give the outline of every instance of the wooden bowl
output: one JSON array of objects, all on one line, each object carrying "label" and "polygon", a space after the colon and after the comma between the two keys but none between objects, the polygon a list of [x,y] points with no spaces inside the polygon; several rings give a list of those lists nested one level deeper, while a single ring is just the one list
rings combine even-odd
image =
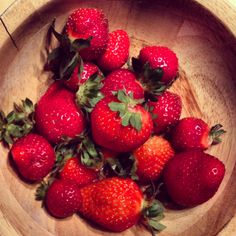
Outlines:
[{"label": "wooden bowl", "polygon": [[[163,1],[159,0],[147,1],[113,1],[99,0],[54,1],[42,0],[38,1],[18,0],[1,16],[0,29],[0,75],[0,92],[1,109],[7,112],[11,110],[13,102],[28,97],[36,102],[47,87],[50,75],[42,70],[46,59],[45,44],[45,37],[48,25],[54,17],[57,17],[57,28],[61,29],[69,13],[74,9],[80,7],[95,7],[102,8],[109,18],[110,30],[121,28],[127,31],[131,38],[131,56],[137,56],[140,49],[145,45],[165,45],[171,48],[177,53],[180,64],[180,78],[174,85],[172,89],[182,96],[184,110],[182,116],[195,116],[203,118],[211,125],[219,122],[223,124],[227,132],[224,136],[222,144],[210,148],[208,152],[220,158],[226,165],[226,175],[216,195],[209,201],[195,208],[182,210],[167,210],[163,223],[168,227],[160,235],[187,235],[216,235],[235,213],[236,199],[236,169],[235,165],[236,157],[236,93],[235,89],[236,59],[236,25],[233,17],[235,13],[225,1],[208,1],[204,0],[192,1]],[[51,217],[34,199],[35,185],[26,184],[19,178],[11,166],[8,159],[8,150],[1,146],[0,151],[0,182],[1,186],[0,197],[0,217],[1,221],[0,232],[1,236],[28,235],[46,236],[53,235],[87,236],[102,235],[117,235],[102,231],[92,226],[76,215],[64,220],[58,220]],[[134,227],[118,235],[128,235],[142,236],[149,235],[147,231],[139,227]]]}]

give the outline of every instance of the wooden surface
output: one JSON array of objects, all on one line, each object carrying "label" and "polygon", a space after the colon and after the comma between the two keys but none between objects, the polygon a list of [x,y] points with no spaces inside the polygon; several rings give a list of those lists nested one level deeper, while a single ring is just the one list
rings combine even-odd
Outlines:
[{"label": "wooden surface", "polygon": [[[53,17],[57,16],[57,28],[60,29],[63,25],[69,12],[73,9],[80,6],[90,6],[103,8],[109,18],[111,29],[123,28],[128,31],[132,41],[131,56],[137,56],[138,52],[142,46],[152,44],[165,45],[172,48],[179,57],[181,78],[177,81],[172,89],[181,95],[184,103],[184,111],[182,116],[192,115],[202,117],[211,125],[220,122],[224,125],[227,132],[221,145],[212,147],[208,152],[217,156],[225,163],[227,172],[221,187],[213,199],[202,205],[188,210],[175,211],[167,210],[164,222],[168,227],[161,235],[214,235],[220,232],[220,236],[236,234],[234,230],[234,222],[222,231],[221,230],[234,215],[236,207],[236,184],[234,180],[236,176],[236,130],[235,126],[236,116],[236,88],[235,83],[236,65],[236,28],[236,12],[226,0],[216,1],[197,1],[216,15],[218,19],[204,10],[202,6],[186,0],[172,1],[148,1],[148,5],[141,1],[78,1],[53,1],[41,0],[37,1],[23,0],[17,0],[1,15],[0,30],[0,71],[1,75],[0,84],[0,108],[6,111],[10,110],[13,102],[28,97],[36,101],[47,86],[49,75],[43,71],[43,64],[45,60],[44,42],[47,25]],[[0,147],[0,187],[0,236],[29,235],[45,236],[50,235],[69,236],[117,235],[101,231],[87,224],[76,215],[68,219],[62,220],[56,220],[47,214],[34,199],[35,186],[26,184],[19,179],[8,161],[7,150]],[[131,235],[142,236],[149,235],[146,231],[136,227],[118,235]],[[46,2],[47,6],[42,8]]]}]

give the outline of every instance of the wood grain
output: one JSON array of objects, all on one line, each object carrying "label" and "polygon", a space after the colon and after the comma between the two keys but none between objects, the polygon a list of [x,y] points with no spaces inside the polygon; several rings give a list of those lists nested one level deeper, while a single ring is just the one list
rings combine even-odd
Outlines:
[{"label": "wood grain", "polygon": [[[81,1],[50,1],[42,0],[38,1],[18,0],[2,15],[1,19],[13,39],[8,38],[4,27],[0,23],[0,56],[5,59],[0,61],[0,96],[1,102],[0,109],[7,111],[11,109],[13,101],[18,101],[23,98],[28,97],[36,102],[48,85],[50,75],[42,70],[46,57],[45,48],[45,36],[49,22],[57,16],[57,28],[61,29],[70,11],[80,6],[85,7],[92,6],[102,8],[108,16],[111,30],[121,28],[126,29],[131,38],[131,56],[136,56],[142,46],[152,44],[165,45],[173,49],[178,54],[180,65],[180,78],[171,89],[182,96],[184,110],[182,116],[196,116],[201,117],[211,125],[221,122],[227,131],[222,144],[211,148],[208,152],[217,156],[225,163],[227,172],[223,182],[217,194],[208,202],[195,208],[177,211],[167,210],[164,222],[168,228],[159,235],[216,235],[235,213],[236,205],[236,184],[234,180],[236,176],[236,130],[235,126],[236,116],[236,95],[235,91],[236,57],[236,30],[235,13],[226,1],[218,1],[214,3],[205,0],[189,1],[180,0],[176,1],[137,1],[133,0],[123,1]],[[11,165],[5,148],[0,147],[0,186],[6,191],[0,191],[0,235],[6,236],[11,235],[72,235],[86,236],[103,235],[118,235],[95,228],[76,215],[64,220],[56,220],[47,214],[34,199],[35,185],[29,185],[20,180]],[[149,235],[143,228],[135,227],[120,234],[127,236],[131,235],[142,236]],[[216,17],[209,13],[206,9],[210,10]],[[228,12],[227,17],[224,11]]]}]

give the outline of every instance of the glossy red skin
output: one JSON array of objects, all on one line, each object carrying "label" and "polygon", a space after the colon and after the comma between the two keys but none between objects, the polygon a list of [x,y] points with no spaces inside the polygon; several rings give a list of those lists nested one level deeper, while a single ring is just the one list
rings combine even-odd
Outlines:
[{"label": "glossy red skin", "polygon": [[136,174],[139,178],[139,181],[145,183],[152,181],[156,181],[160,176],[168,160],[174,156],[174,151],[170,144],[167,140],[160,136],[152,136],[142,145],[133,152],[133,157],[135,158],[136,168]]},{"label": "glossy red skin", "polygon": [[164,182],[166,186],[168,192],[173,201],[182,206],[187,207],[192,207],[200,204],[208,200],[214,196],[220,185],[223,179],[225,172],[225,167],[223,163],[218,159],[210,155],[205,153],[201,150],[190,150],[178,154],[168,162],[164,171]]},{"label": "glossy red skin", "polygon": [[81,163],[78,157],[74,157],[67,160],[60,173],[60,179],[73,182],[79,187],[81,187],[93,182],[95,180],[98,178],[98,174],[94,169],[88,168],[82,164]]},{"label": "glossy red skin", "polygon": [[138,131],[134,128],[130,126],[123,127],[121,123],[121,119],[118,114],[118,112],[111,111],[108,105],[109,103],[114,101],[117,102],[118,100],[113,96],[109,97],[106,97],[97,103],[91,114],[91,126],[93,138],[96,143],[101,146],[116,152],[127,152],[131,151],[135,149],[144,143],[150,136],[153,129],[153,123],[150,115],[141,105],[136,105],[133,109],[134,112],[141,114],[142,127],[140,131]]},{"label": "glossy red skin", "polygon": [[136,76],[135,75],[132,71],[125,69],[119,69],[112,72],[107,76],[103,82],[103,86],[101,90],[101,91],[105,96],[109,96],[112,95],[112,92],[120,90],[125,90],[128,94],[133,93],[133,97],[136,99],[144,99],[144,90],[141,84],[136,80]]},{"label": "glossy red skin", "polygon": [[128,34],[123,30],[116,30],[110,33],[109,34],[109,39],[107,47],[105,51],[102,55],[98,60],[97,62],[100,68],[105,71],[110,71],[121,68],[127,61],[129,56],[129,52],[130,42]]},{"label": "glossy red skin", "polygon": [[64,83],[67,87],[68,88],[74,92],[75,92],[78,90],[79,86],[80,85],[87,81],[94,73],[99,72],[100,75],[101,73],[98,67],[94,64],[90,62],[84,62],[83,65],[83,70],[79,80],[78,73],[78,66],[75,68],[69,80],[64,81]]},{"label": "glossy red skin", "polygon": [[108,40],[108,21],[104,14],[102,10],[97,9],[93,8],[79,8],[73,12],[69,17],[66,24],[66,31],[68,35],[71,40],[80,39],[86,39],[92,36],[91,44],[89,48],[83,49],[79,52],[82,58],[87,61],[92,61],[98,59],[105,51],[107,46]]},{"label": "glossy red skin", "polygon": [[64,88],[59,83],[55,82],[50,86],[46,92],[41,98],[38,103],[36,107],[35,114],[36,125],[38,132],[42,135],[49,141],[55,145],[61,141],[63,136],[71,137],[72,138],[80,134],[84,131],[85,127],[85,119],[83,114],[76,104],[75,99],[75,94]]},{"label": "glossy red skin", "polygon": [[14,143],[11,149],[11,154],[14,161],[20,173],[26,180],[33,181],[39,181],[48,174],[51,170],[54,164],[56,159],[54,151],[52,147],[45,138],[36,134],[31,133],[21,138]]},{"label": "glossy red skin", "polygon": [[79,211],[83,216],[99,225],[108,230],[116,232],[120,232],[125,230],[131,227],[137,223],[141,215],[143,198],[142,194],[138,186],[135,182],[130,179],[123,179],[115,177],[113,178],[108,178],[82,188],[81,190],[81,194],[83,201]]},{"label": "glossy red skin", "polygon": [[161,80],[164,84],[168,84],[177,76],[178,66],[178,59],[173,51],[166,47],[156,46],[147,46],[143,48],[140,50],[139,58],[143,65],[144,64],[148,61],[152,69],[155,69],[161,67],[163,70],[164,74]]},{"label": "glossy red skin", "polygon": [[182,109],[182,104],[180,96],[174,93],[166,91],[161,95],[156,98],[159,99],[155,102],[150,101],[148,102],[148,106],[154,108],[152,112],[151,113],[157,116],[153,121],[154,123],[154,131],[156,134],[160,134],[164,132],[176,124],[180,118]]},{"label": "glossy red skin", "polygon": [[192,117],[188,117],[180,120],[177,125],[176,125],[172,131],[171,136],[171,142],[173,146],[176,150],[181,150],[181,151],[185,150],[198,148],[203,150],[208,148],[209,146],[209,135],[210,129],[208,125],[202,120],[197,118]]},{"label": "glossy red skin", "polygon": [[78,211],[79,208],[82,203],[81,195],[79,189],[75,183],[59,180],[55,180],[49,187],[46,194],[46,197],[45,201],[47,209],[51,215],[57,218],[64,218],[70,216]]}]

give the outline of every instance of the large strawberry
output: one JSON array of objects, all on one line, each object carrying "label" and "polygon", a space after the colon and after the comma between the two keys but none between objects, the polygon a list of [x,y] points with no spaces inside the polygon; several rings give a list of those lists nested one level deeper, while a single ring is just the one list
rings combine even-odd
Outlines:
[{"label": "large strawberry", "polygon": [[133,156],[135,161],[136,169],[136,174],[141,182],[144,182],[153,181],[157,180],[162,172],[164,167],[169,159],[173,157],[174,153],[174,151],[169,142],[162,137],[160,136],[153,136],[148,139],[145,143],[133,152]]},{"label": "large strawberry", "polygon": [[35,115],[37,130],[46,138],[53,144],[60,142],[64,135],[72,138],[84,131],[85,127],[85,119],[81,110],[77,106],[75,100],[75,95],[71,92],[64,88],[58,83],[54,82],[49,88],[39,101],[36,107]]},{"label": "large strawberry", "polygon": [[66,25],[66,32],[68,36],[72,41],[76,39],[87,39],[92,37],[90,47],[80,50],[80,54],[84,60],[90,61],[98,59],[99,56],[104,53],[107,46],[108,40],[108,21],[105,16],[102,10],[97,9],[93,8],[79,8],[73,12],[68,18]]},{"label": "large strawberry", "polygon": [[175,125],[178,121],[180,117],[182,108],[182,105],[180,96],[174,93],[166,91],[166,92],[161,95],[156,97],[158,101],[149,101],[148,104],[149,111],[155,116],[156,116],[153,121],[154,123],[154,131],[157,135],[165,131],[169,128]]},{"label": "large strawberry", "polygon": [[73,91],[77,91],[80,85],[84,83],[94,74],[98,72],[101,73],[99,69],[95,64],[88,62],[84,62],[81,69],[81,73],[79,73],[78,68],[79,70],[79,66],[76,67],[73,72],[71,76],[68,80],[64,80],[64,84],[71,90]]},{"label": "large strawberry", "polygon": [[170,83],[176,78],[178,70],[178,59],[173,51],[166,47],[156,46],[147,46],[143,48],[142,48],[139,55],[139,59],[143,65],[147,63],[149,64],[150,68],[154,70],[160,68],[162,69],[163,73],[163,75],[160,81],[165,84],[169,84]]},{"label": "large strawberry", "polygon": [[56,157],[53,149],[46,139],[39,135],[30,133],[16,141],[13,145],[11,149],[11,154],[14,161],[21,175],[26,179],[32,181],[39,181],[48,174],[51,170],[55,162]]},{"label": "large strawberry", "polygon": [[117,98],[114,96],[106,97],[97,103],[91,114],[91,122],[92,134],[95,142],[101,146],[116,152],[126,152],[131,151],[135,149],[141,145],[150,137],[153,127],[153,123],[150,115],[142,106],[137,104],[137,101],[127,96],[124,91],[119,90],[117,94]]},{"label": "large strawberry", "polygon": [[221,125],[216,125],[211,128],[201,119],[192,117],[187,117],[189,118],[185,118],[181,119],[172,131],[171,138],[171,142],[174,148],[178,150],[183,150],[195,148],[206,149],[212,144],[216,144],[220,142],[221,142],[220,136],[224,133],[226,132],[223,130]]},{"label": "large strawberry", "polygon": [[47,209],[50,213],[52,215],[55,217],[60,218],[64,218],[70,216],[75,213],[77,212],[80,207],[81,203],[81,195],[79,189],[76,184],[75,184],[71,182],[60,180],[55,180],[49,187],[46,193],[45,201]]},{"label": "large strawberry", "polygon": [[81,187],[86,185],[92,182],[98,178],[98,172],[93,169],[89,168],[82,164],[81,163],[78,157],[73,157],[69,159],[68,159],[64,165],[60,172],[60,178],[64,180],[70,181],[76,183],[78,187]]},{"label": "large strawberry", "polygon": [[128,94],[132,93],[134,98],[137,99],[143,99],[144,97],[144,89],[143,89],[141,84],[136,80],[136,76],[135,75],[132,71],[125,69],[119,69],[112,72],[104,79],[103,83],[103,87],[101,88],[101,92],[106,96],[112,95],[113,92],[120,90],[125,90]]},{"label": "large strawberry", "polygon": [[109,39],[107,49],[97,61],[100,68],[105,71],[111,71],[117,69],[121,67],[125,64],[128,59],[129,55],[129,49],[130,45],[129,38],[128,34],[123,30],[116,30],[110,33],[109,34]]},{"label": "large strawberry", "polygon": [[82,203],[79,209],[79,211],[83,216],[101,226],[106,229],[116,232],[120,232],[124,230],[129,228],[137,223],[141,218],[144,213],[144,220],[145,224],[149,224],[149,229],[155,228],[160,230],[162,225],[157,222],[155,218],[151,219],[146,219],[149,217],[155,217],[159,215],[159,219],[161,218],[163,209],[156,203],[152,206],[148,206],[144,200],[143,195],[140,190],[138,186],[135,182],[130,179],[124,179],[115,177],[105,179],[93,184],[86,186],[81,189]]},{"label": "large strawberry", "polygon": [[168,192],[173,201],[185,207],[191,207],[202,203],[210,199],[215,194],[219,187],[223,179],[225,172],[225,167],[223,163],[218,159],[200,150],[190,150],[178,154],[174,157],[168,162],[164,171],[164,182],[166,186]]}]

